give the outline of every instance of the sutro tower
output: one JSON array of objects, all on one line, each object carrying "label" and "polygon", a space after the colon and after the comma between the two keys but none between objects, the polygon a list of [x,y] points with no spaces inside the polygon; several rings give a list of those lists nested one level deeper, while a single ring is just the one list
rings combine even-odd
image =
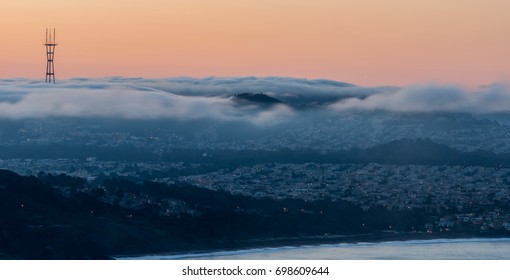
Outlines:
[{"label": "sutro tower", "polygon": [[51,82],[55,83],[54,64],[54,59],[55,47],[57,46],[56,41],[55,32],[55,28],[53,28],[53,34],[51,29],[46,28],[46,39],[45,44],[47,57],[46,74],[46,80],[44,80],[48,83],[52,83]]}]

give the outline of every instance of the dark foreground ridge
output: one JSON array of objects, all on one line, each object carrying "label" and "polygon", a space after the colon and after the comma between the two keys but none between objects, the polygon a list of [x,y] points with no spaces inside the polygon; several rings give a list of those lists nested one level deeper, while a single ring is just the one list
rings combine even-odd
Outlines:
[{"label": "dark foreground ridge", "polygon": [[[480,233],[479,228],[460,228],[438,235],[426,234],[425,225],[442,213],[418,209],[408,210],[389,210],[383,207],[374,207],[364,210],[350,202],[339,200],[306,201],[298,199],[275,200],[267,198],[256,198],[200,188],[181,182],[170,185],[152,182],[137,183],[117,178],[107,178],[93,183],[64,175],[21,176],[6,170],[0,170],[0,257],[6,259],[107,259],[117,255],[130,255],[237,249],[242,248],[339,242],[373,241],[393,239],[405,239],[478,236],[509,236],[505,231],[499,231]],[[150,201],[154,199],[187,206],[186,211],[167,213]],[[144,203],[128,205],[120,200],[128,195],[143,198]],[[393,224],[389,232],[387,224]]]}]

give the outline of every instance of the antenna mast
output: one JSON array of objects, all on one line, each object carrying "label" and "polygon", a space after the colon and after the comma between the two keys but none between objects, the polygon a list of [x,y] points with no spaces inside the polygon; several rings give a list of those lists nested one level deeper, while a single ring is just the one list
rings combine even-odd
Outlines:
[{"label": "antenna mast", "polygon": [[55,83],[54,64],[54,58],[55,48],[57,45],[56,43],[55,28],[53,28],[53,33],[51,29],[46,28],[46,38],[45,43],[47,58],[46,73],[46,77],[45,82],[48,83]]}]

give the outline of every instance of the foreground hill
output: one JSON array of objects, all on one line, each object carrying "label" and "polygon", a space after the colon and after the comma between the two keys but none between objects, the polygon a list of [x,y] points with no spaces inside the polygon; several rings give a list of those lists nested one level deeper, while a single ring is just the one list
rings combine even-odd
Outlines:
[{"label": "foreground hill", "polygon": [[0,229],[1,233],[0,256],[7,259],[101,259],[107,257],[85,231],[77,225],[88,218],[85,210],[81,208],[78,200],[72,200],[64,198],[51,188],[45,185],[35,177],[23,177],[9,171],[0,170]]},{"label": "foreground hill", "polygon": [[[298,199],[275,200],[268,198],[257,198],[200,188],[184,183],[169,185],[152,182],[136,183],[117,178],[106,178],[101,182],[92,183],[64,175],[40,174],[39,178],[22,176],[6,170],[0,170],[0,258],[9,259],[106,259],[119,255],[127,255],[219,250],[265,246],[279,246],[333,242],[372,241],[392,239],[480,236],[479,228],[463,228],[458,231],[436,235],[425,234],[426,226],[442,215],[438,210],[423,209],[399,210],[376,206],[364,210],[350,202],[339,200],[306,201]],[[165,201],[178,206],[172,212],[164,211],[159,205]],[[125,203],[126,198],[135,198],[129,203]],[[392,231],[387,233],[388,225],[392,225]]]},{"label": "foreground hill", "polygon": [[[76,187],[86,182],[79,180],[70,180],[70,177],[45,175],[42,179],[54,186],[51,187],[35,177],[20,176],[7,170],[0,170],[0,181],[1,212],[0,219],[0,257],[6,259],[103,259],[115,255],[233,248],[248,244],[246,240],[254,238],[292,236],[323,232],[326,228],[344,232],[359,231],[352,227],[359,222],[353,213],[360,213],[360,209],[349,203],[309,203],[298,200],[277,201],[232,195],[224,192],[201,189],[185,184],[171,186],[149,182],[138,184],[123,180],[106,180],[103,187],[91,186],[92,191],[75,193],[69,197],[65,197],[56,192],[59,187]],[[110,204],[103,202],[105,196],[118,194],[121,192],[162,199],[172,199],[182,201],[194,209],[194,215],[174,213],[164,216],[157,207],[144,200],[134,207],[122,207],[115,203]],[[327,219],[316,219],[319,209],[331,208]],[[298,210],[305,207],[316,214],[305,215]],[[342,222],[332,226],[326,220],[334,218]],[[282,212],[285,204],[287,210]]]}]

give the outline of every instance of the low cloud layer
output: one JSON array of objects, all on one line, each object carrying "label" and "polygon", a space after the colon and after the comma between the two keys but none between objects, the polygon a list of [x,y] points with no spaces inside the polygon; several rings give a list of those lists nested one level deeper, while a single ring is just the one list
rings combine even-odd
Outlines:
[{"label": "low cloud layer", "polygon": [[[200,79],[194,78],[147,79],[139,78],[115,78],[61,80],[56,84],[46,84],[39,81],[22,79],[8,79],[0,80],[0,118],[9,119],[18,119],[52,117],[115,117],[129,119],[178,119],[182,120],[207,119],[225,121],[243,121],[259,125],[280,123],[292,119],[297,113],[296,109],[305,104],[309,105],[324,104],[326,110],[340,111],[353,109],[362,110],[385,110],[409,112],[428,112],[439,111],[485,113],[509,111],[510,105],[510,91],[508,85],[496,84],[470,91],[455,85],[424,84],[401,88],[389,87],[364,88],[345,83],[326,80],[313,80],[272,77],[220,78],[212,77]],[[260,108],[256,106],[237,106],[229,97],[235,94],[245,92],[263,92],[288,104]]]},{"label": "low cloud layer", "polygon": [[361,109],[366,110],[385,110],[405,112],[433,112],[437,111],[450,112],[485,113],[507,112],[510,111],[510,87],[504,84],[494,84],[489,86],[485,86],[475,90],[468,90],[456,85],[423,84],[405,87],[400,89],[383,92],[369,96],[365,98],[348,98],[341,100],[330,106],[331,109],[336,110]]},{"label": "low cloud layer", "polygon": [[200,93],[188,96],[175,94],[146,86],[143,82],[135,82],[129,78],[124,81],[117,79],[108,80],[103,79],[85,80],[68,80],[54,85],[26,80],[6,80],[0,81],[0,118],[16,119],[54,117],[115,117],[129,119],[159,119],[163,118],[187,120],[200,119],[207,119],[227,121],[244,121],[260,125],[276,123],[284,121],[294,114],[293,110],[284,104],[262,109],[252,106],[235,106],[234,102],[225,96],[200,95]]}]

